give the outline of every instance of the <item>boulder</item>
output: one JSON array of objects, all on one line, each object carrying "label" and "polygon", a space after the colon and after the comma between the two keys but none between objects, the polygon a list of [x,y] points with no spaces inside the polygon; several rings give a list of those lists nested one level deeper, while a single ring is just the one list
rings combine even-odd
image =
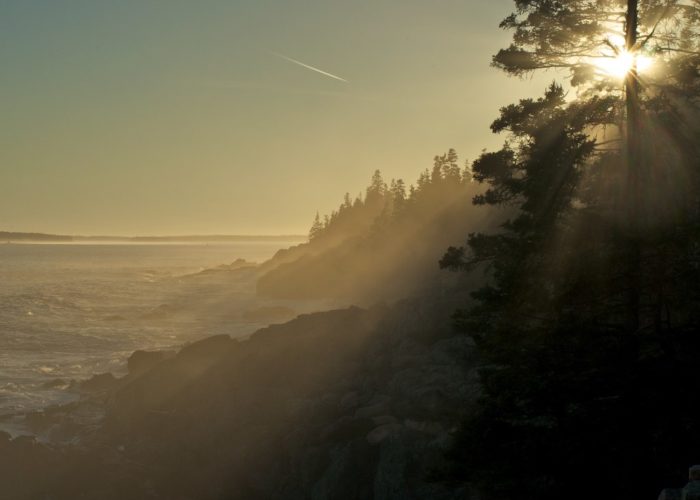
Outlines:
[{"label": "boulder", "polygon": [[390,410],[388,402],[383,401],[372,405],[360,408],[356,411],[354,416],[357,418],[369,418],[384,415],[386,415]]},{"label": "boulder", "polygon": [[396,423],[386,423],[375,428],[367,434],[366,438],[368,443],[373,444],[378,444],[390,437],[394,435],[401,429],[401,425]]},{"label": "boulder", "polygon": [[171,354],[170,352],[162,351],[153,351],[137,350],[128,358],[127,362],[129,374],[131,375],[143,373],[148,370]]},{"label": "boulder", "polygon": [[322,430],[321,435],[321,439],[325,441],[336,442],[348,442],[361,436],[365,436],[374,426],[373,420],[366,418],[357,418],[346,416],[339,419]]}]

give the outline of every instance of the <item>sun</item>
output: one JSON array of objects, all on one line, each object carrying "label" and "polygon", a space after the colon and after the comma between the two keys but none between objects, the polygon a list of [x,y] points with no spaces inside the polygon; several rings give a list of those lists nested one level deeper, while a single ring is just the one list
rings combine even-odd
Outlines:
[{"label": "sun", "polygon": [[649,69],[653,62],[651,58],[637,51],[633,52],[627,51],[624,47],[624,40],[620,37],[606,40],[608,46],[605,51],[600,57],[592,58],[591,63],[601,74],[618,79],[624,79],[636,65],[636,70],[639,74]]},{"label": "sun", "polygon": [[636,65],[637,72],[642,72],[646,70],[651,66],[652,62],[651,58],[640,54],[636,54],[623,50],[616,55],[601,58],[594,63],[597,69],[609,76],[621,79],[625,78],[632,69]]}]

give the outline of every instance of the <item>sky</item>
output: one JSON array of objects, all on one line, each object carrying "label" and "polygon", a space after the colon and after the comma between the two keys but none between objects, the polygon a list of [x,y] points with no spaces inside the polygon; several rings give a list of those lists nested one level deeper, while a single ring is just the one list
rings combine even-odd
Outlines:
[{"label": "sky", "polygon": [[474,159],[484,148],[498,147],[505,138],[492,135],[488,128],[499,108],[522,97],[538,95],[556,74],[519,81],[489,66],[493,53],[509,44],[509,35],[497,25],[513,8],[510,0],[43,0],[0,0],[0,230],[92,235],[305,234],[317,210],[326,214],[339,205],[345,192],[354,196],[365,189],[375,168],[387,179],[402,178],[410,185],[435,156],[455,147],[462,159]]}]

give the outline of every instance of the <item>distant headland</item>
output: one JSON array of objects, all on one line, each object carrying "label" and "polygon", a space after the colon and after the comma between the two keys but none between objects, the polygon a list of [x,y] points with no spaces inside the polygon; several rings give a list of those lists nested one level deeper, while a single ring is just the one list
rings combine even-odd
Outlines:
[{"label": "distant headland", "polygon": [[304,235],[192,235],[170,236],[94,236],[72,235],[61,235],[41,233],[17,232],[0,231],[0,242],[8,242],[12,243],[31,242],[61,243],[72,242],[78,243],[83,242],[145,243],[199,243],[257,241],[305,241],[308,237]]}]

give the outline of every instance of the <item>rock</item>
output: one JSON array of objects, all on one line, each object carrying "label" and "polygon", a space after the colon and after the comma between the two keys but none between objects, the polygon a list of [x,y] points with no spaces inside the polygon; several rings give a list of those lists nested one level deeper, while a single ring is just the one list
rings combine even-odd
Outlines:
[{"label": "rock", "polygon": [[379,448],[379,458],[376,468],[373,490],[375,500],[411,500],[420,499],[443,500],[464,500],[470,498],[464,488],[456,488],[452,485],[431,481],[427,479],[433,470],[446,466],[445,455],[452,443],[438,442],[430,436],[398,425],[390,434],[373,447]]},{"label": "rock", "polygon": [[390,415],[383,415],[381,416],[373,417],[372,419],[375,424],[376,425],[397,424],[399,420],[395,417]]},{"label": "rock", "polygon": [[212,336],[185,346],[181,349],[177,355],[178,358],[218,358],[225,354],[233,344],[231,337],[225,334]]},{"label": "rock", "polygon": [[230,264],[222,264],[214,268],[206,269],[196,274],[200,275],[213,274],[223,271],[234,271],[242,268],[251,267],[255,267],[255,263],[249,262],[242,258],[239,258]]},{"label": "rock", "polygon": [[319,399],[319,405],[322,407],[334,407],[339,405],[338,400],[338,396],[333,393],[326,393]]},{"label": "rock", "polygon": [[129,374],[133,375],[142,373],[148,370],[172,353],[167,351],[153,351],[137,350],[128,358],[127,362]]},{"label": "rock", "polygon": [[391,365],[393,369],[399,369],[416,363],[420,356],[424,354],[424,348],[417,341],[410,339],[403,339],[394,353],[392,353]]},{"label": "rock", "polygon": [[89,392],[100,392],[112,389],[116,386],[118,381],[112,373],[104,373],[102,374],[98,374],[85,381],[80,384],[80,389]]},{"label": "rock", "polygon": [[235,269],[240,267],[254,265],[254,263],[246,261],[246,260],[242,258],[238,258],[230,264],[228,266],[229,269]]},{"label": "rock", "polygon": [[325,441],[340,442],[347,442],[359,437],[364,436],[375,426],[371,419],[361,418],[357,418],[345,416],[323,429],[321,433],[321,439]]},{"label": "rock", "polygon": [[[302,316],[287,324],[262,329],[243,342],[221,334],[186,346],[178,354],[165,359],[162,352],[137,351],[129,358],[129,372],[140,374],[117,380],[109,373],[84,382],[85,390],[117,386],[113,392],[85,396],[50,417],[36,417],[47,435],[60,442],[61,447],[35,445],[24,456],[45,456],[51,475],[20,469],[47,480],[46,486],[21,496],[7,493],[4,479],[15,471],[0,472],[0,497],[20,498],[66,498],[270,498],[351,500],[369,498],[380,500],[452,500],[469,498],[461,486],[436,484],[427,479],[434,467],[442,470],[453,430],[472,394],[469,373],[461,363],[471,348],[463,339],[404,340],[404,330],[375,323],[378,319],[358,309]],[[80,443],[74,463],[66,462],[68,442]],[[0,448],[14,445],[7,435],[0,434]],[[70,493],[62,496],[56,489],[57,484],[70,485]],[[412,323],[402,312],[398,319]],[[2,448],[0,458],[9,455]]]},{"label": "rock", "polygon": [[359,395],[356,391],[352,391],[345,394],[340,401],[339,406],[342,410],[350,410],[356,408],[359,404]]},{"label": "rock", "polygon": [[368,443],[372,444],[376,444],[380,443],[391,436],[395,435],[401,429],[401,425],[394,423],[386,423],[388,424],[381,425],[377,427],[368,433],[366,437]]},{"label": "rock", "polygon": [[356,411],[354,416],[357,418],[367,418],[374,417],[382,415],[389,413],[389,406],[387,402],[380,402],[373,405],[360,408]]},{"label": "rock", "polygon": [[457,363],[461,365],[476,356],[476,351],[473,339],[465,335],[457,335],[441,340],[435,343],[430,352],[431,362],[438,364],[452,364]]},{"label": "rock", "polygon": [[389,405],[391,400],[389,396],[385,394],[378,393],[373,396],[369,402],[368,406],[374,406],[382,404],[383,405]]},{"label": "rock", "polygon": [[423,362],[412,365],[394,373],[388,385],[392,400],[397,402],[394,409],[401,417],[416,418],[430,418],[438,412],[448,409],[456,413],[467,411],[478,399],[480,387],[477,374],[466,371],[458,358],[450,358],[444,351],[445,346],[450,344],[446,342],[435,353],[437,360],[432,356]]},{"label": "rock", "polygon": [[303,498],[308,498],[312,500],[351,500],[372,498],[372,483],[377,456],[377,448],[369,445],[364,439],[357,439],[338,445],[329,451],[327,465],[319,478],[305,494]]},{"label": "rock", "polygon": [[380,500],[388,500],[412,498],[407,496],[407,489],[410,489],[409,482],[410,477],[409,469],[413,461],[413,456],[419,452],[407,438],[408,433],[395,434],[396,439],[383,439],[379,446],[380,452],[373,488],[374,498]]},{"label": "rock", "polygon": [[405,422],[405,426],[409,429],[415,430],[423,433],[436,435],[443,434],[445,431],[444,427],[440,423],[431,421],[418,421],[407,419]]}]

